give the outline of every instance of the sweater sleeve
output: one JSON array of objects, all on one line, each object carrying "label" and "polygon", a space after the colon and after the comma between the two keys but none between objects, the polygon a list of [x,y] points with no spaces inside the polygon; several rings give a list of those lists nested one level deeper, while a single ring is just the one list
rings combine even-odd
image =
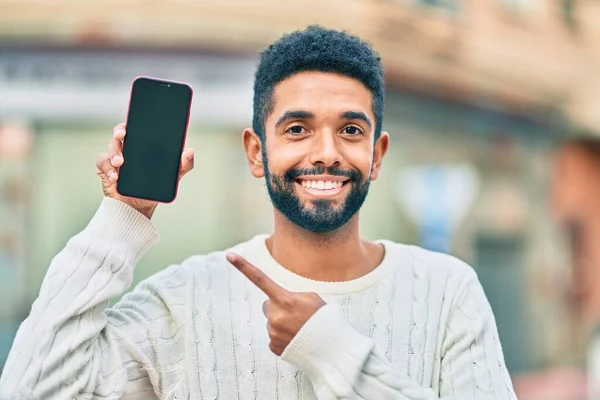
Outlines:
[{"label": "sweater sleeve", "polygon": [[508,400],[516,399],[508,373],[505,367],[494,318],[482,288],[474,273],[470,277],[459,295],[448,325],[439,329],[445,329],[442,351],[439,393],[414,381],[403,371],[390,363],[374,344],[373,340],[358,333],[343,317],[335,306],[327,305],[321,308],[302,328],[282,354],[282,359],[308,374],[319,400],[340,399],[389,400]]},{"label": "sweater sleeve", "polygon": [[33,304],[29,315],[19,328],[0,381],[0,399],[13,399],[134,398],[152,396],[166,390],[162,373],[153,362],[159,359],[167,364],[177,357],[176,346],[169,346],[170,341],[160,340],[163,329],[170,324],[167,307],[155,286],[147,283],[141,284],[112,309],[106,309],[110,299],[120,295],[131,285],[134,266],[141,257],[160,237],[148,219],[124,203],[106,197],[93,218],[84,230],[69,240],[64,249],[53,259],[44,279],[38,297]]}]

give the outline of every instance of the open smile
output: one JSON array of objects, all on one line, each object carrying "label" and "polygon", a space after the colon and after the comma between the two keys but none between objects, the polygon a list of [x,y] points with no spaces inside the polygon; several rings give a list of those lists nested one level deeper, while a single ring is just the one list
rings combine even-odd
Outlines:
[{"label": "open smile", "polygon": [[345,186],[350,182],[349,178],[340,176],[320,175],[311,175],[309,176],[302,176],[296,179],[296,184],[302,187],[303,191],[312,196],[322,198],[335,196],[343,191]]}]

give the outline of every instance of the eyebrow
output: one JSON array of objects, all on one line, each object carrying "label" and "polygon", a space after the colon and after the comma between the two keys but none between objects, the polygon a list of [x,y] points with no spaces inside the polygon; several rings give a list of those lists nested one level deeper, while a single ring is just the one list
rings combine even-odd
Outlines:
[{"label": "eyebrow", "polygon": [[292,119],[310,119],[314,118],[314,114],[310,112],[301,110],[294,110],[292,111],[288,111],[283,114],[277,121],[275,126],[278,127],[285,122]]},{"label": "eyebrow", "polygon": [[[293,110],[291,111],[286,111],[277,121],[275,125],[277,127],[289,120],[294,119],[314,119],[314,114],[308,111],[300,110]],[[358,111],[346,111],[341,114],[341,118],[348,120],[362,120],[372,129],[372,122],[365,113]]]},{"label": "eyebrow", "polygon": [[353,111],[347,111],[343,113],[342,112],[341,116],[343,119],[350,120],[361,120],[365,122],[369,127],[370,128],[372,128],[372,123],[365,113],[361,112]]}]

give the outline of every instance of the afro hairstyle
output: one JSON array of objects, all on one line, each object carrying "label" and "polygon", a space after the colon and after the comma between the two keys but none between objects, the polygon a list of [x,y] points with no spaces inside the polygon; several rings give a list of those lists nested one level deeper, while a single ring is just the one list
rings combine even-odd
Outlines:
[{"label": "afro hairstyle", "polygon": [[265,136],[265,120],[273,109],[273,93],[276,85],[292,75],[306,71],[317,71],[341,74],[357,80],[367,87],[372,94],[372,108],[375,118],[375,141],[380,136],[381,130],[385,87],[383,70],[380,57],[373,49],[370,44],[346,32],[329,29],[316,25],[312,25],[303,30],[290,33],[285,35],[261,52],[258,66],[255,74],[253,108],[253,129],[264,142]]}]

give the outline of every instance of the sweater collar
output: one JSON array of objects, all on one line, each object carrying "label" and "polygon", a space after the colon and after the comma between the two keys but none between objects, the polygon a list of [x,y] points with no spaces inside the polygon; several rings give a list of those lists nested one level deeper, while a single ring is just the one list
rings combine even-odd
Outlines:
[{"label": "sweater collar", "polygon": [[264,234],[256,236],[249,241],[249,260],[277,283],[286,289],[291,291],[304,292],[313,292],[321,294],[346,294],[361,291],[378,283],[392,271],[396,262],[393,261],[398,257],[393,254],[397,250],[391,241],[381,240],[375,242],[384,246],[385,252],[382,262],[372,271],[367,274],[353,280],[333,282],[312,280],[297,274],[287,269],[276,261],[272,256],[266,244],[266,241],[269,235]]}]

